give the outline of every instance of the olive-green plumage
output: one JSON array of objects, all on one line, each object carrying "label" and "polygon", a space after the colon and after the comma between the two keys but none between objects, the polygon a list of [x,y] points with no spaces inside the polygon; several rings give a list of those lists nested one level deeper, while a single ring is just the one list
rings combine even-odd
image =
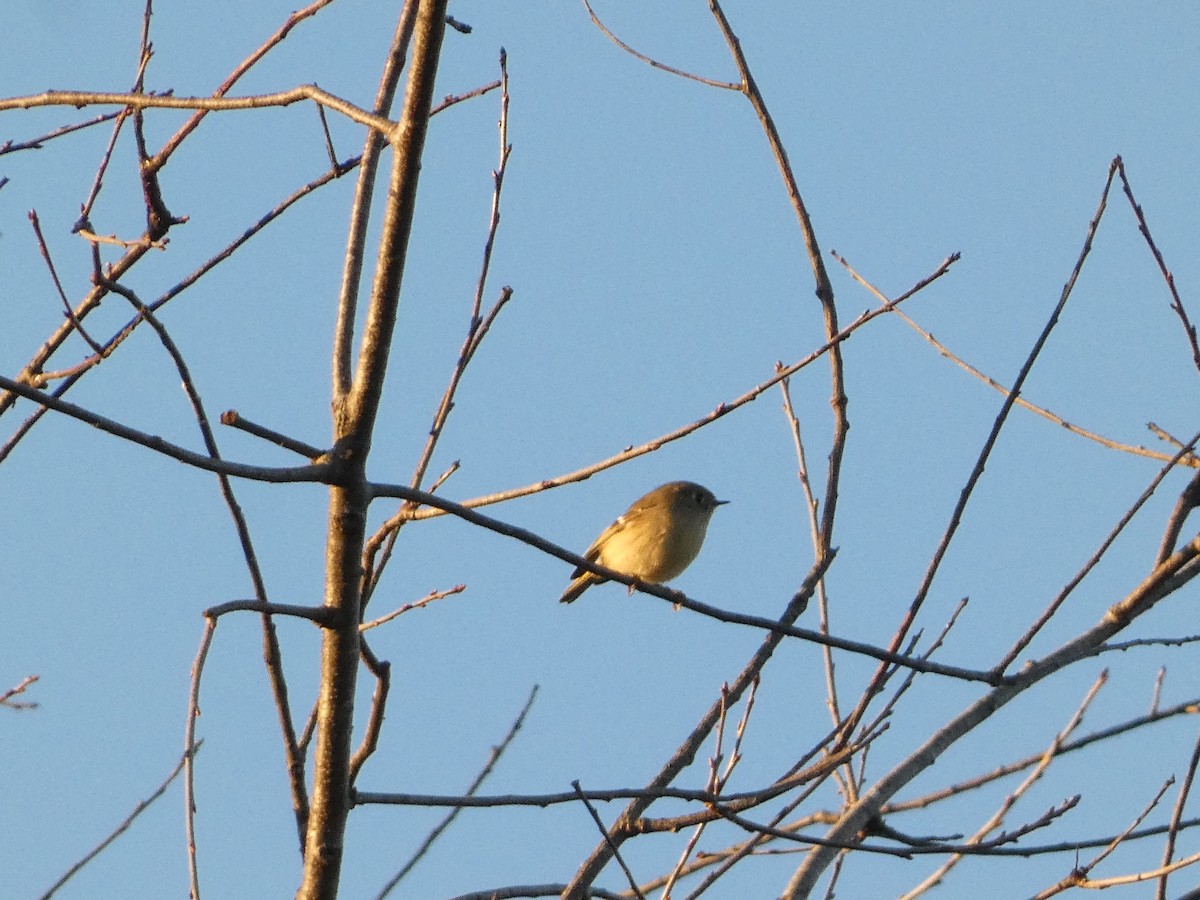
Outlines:
[{"label": "olive-green plumage", "polygon": [[[588,560],[646,582],[660,583],[669,581],[680,575],[697,556],[704,540],[710,519],[716,507],[726,502],[718,500],[709,490],[694,482],[676,481],[658,487],[638,500],[597,538],[583,555]],[[572,581],[560,599],[564,603],[574,602],[588,587],[608,580],[578,567],[572,574]]]}]

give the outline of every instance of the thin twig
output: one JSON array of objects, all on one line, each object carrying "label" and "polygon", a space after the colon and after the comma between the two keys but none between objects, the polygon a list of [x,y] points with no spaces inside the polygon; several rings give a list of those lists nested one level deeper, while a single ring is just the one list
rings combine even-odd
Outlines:
[{"label": "thin twig", "polygon": [[243,611],[255,612],[264,615],[279,615],[305,619],[326,627],[332,624],[333,617],[329,610],[322,606],[315,607],[302,605],[273,603],[247,599],[229,601],[209,607],[202,612],[205,617],[215,619],[232,612]]},{"label": "thin twig", "polygon": [[1200,344],[1197,337],[1197,329],[1188,316],[1176,287],[1173,275],[1168,268],[1164,258],[1151,235],[1143,209],[1134,196],[1122,158],[1118,155],[1113,162],[1119,173],[1125,195],[1133,210],[1140,230],[1157,264],[1171,295],[1171,308],[1179,318],[1191,351],[1194,365],[1200,372]]},{"label": "thin twig", "polygon": [[737,91],[742,91],[742,85],[735,83],[715,80],[679,69],[660,62],[638,51],[617,37],[598,17],[590,5],[590,0],[582,0],[593,23],[603,34],[624,51],[654,68],[713,87]]},{"label": "thin twig", "polygon": [[329,475],[332,466],[328,462],[298,467],[283,467],[275,468],[240,464],[194,452],[157,436],[133,428],[4,376],[0,376],[0,388],[95,427],[102,431],[124,439],[199,469],[247,479],[275,483],[320,482]]},{"label": "thin twig", "polygon": [[[1037,405],[1022,397],[1016,397],[1016,404],[1075,434],[1111,449],[1126,453],[1165,461],[1171,458],[1170,454],[1151,450],[1143,446],[1124,443],[1109,438],[1070,422],[1052,411]],[[1011,390],[1004,385],[961,358],[904,312],[898,309],[894,312],[913,330],[920,335],[938,351],[940,355],[949,360],[1005,397],[1011,395]],[[868,281],[846,260],[838,254],[834,253],[835,258],[855,280],[878,297],[883,297],[876,287]],[[1200,458],[1189,456],[1183,460],[1183,464],[1193,467],[1200,467]]]},{"label": "thin twig", "polygon": [[[785,379],[780,383],[784,411],[792,438],[797,460],[797,475],[804,498],[810,536],[815,554],[820,552],[820,540],[819,503],[814,493],[809,475],[804,444],[799,420],[793,407],[790,390],[790,379]],[[835,724],[841,721],[842,717],[838,700],[835,665],[831,648],[824,646],[822,652],[826,687],[826,704],[832,720]],[[831,633],[828,598],[824,583],[818,584],[817,597],[820,632],[827,634]],[[782,368],[782,362],[776,362],[777,370]],[[886,298],[880,297],[881,301],[887,303]]]},{"label": "thin twig", "polygon": [[[1187,518],[1194,509],[1200,505],[1200,472],[1197,472],[1180,494],[1166,525],[1158,553],[1155,558],[1155,566],[1174,551]],[[1195,445],[1197,438],[1193,438],[1192,444],[1184,447],[1181,452],[1185,452]]]},{"label": "thin twig", "polygon": [[[512,147],[508,140],[508,114],[510,101],[506,52],[501,48],[499,59],[501,94],[498,126],[499,138],[499,161],[493,173],[493,188],[488,225],[484,242],[482,257],[465,338],[444,393],[434,414],[425,445],[419,457],[409,482],[412,487],[421,487],[454,404],[454,399],[467,368],[501,310],[511,298],[513,290],[506,286],[501,291],[500,296],[486,317],[482,317],[482,305],[500,221],[501,200],[506,170]],[[390,560],[402,526],[406,520],[407,506],[402,506],[400,512],[384,523],[369,540],[364,557],[363,608],[368,604]]]},{"label": "thin twig", "polygon": [[[492,747],[488,759],[465,793],[466,797],[474,796],[492,772],[521,729],[538,693],[539,687],[534,684],[525,703],[514,720],[507,733],[500,743]],[[411,871],[439,837],[444,833],[464,807],[458,806],[453,809],[426,837],[411,857],[400,870],[383,888],[377,896],[377,900],[381,900]]]},{"label": "thin twig", "polygon": [[1155,678],[1151,702],[1149,710],[1150,714],[1154,714],[1159,710],[1161,698],[1161,694],[1165,679],[1166,670],[1166,666],[1160,666]]},{"label": "thin twig", "polygon": [[[689,765],[714,726],[720,714],[720,704],[713,704],[646,787],[651,791],[660,790],[668,786]],[[575,873],[568,888],[575,895],[587,890],[612,857],[611,841],[622,841],[628,836],[628,832],[615,826],[606,836],[605,841],[598,845]],[[759,647],[736,678],[730,682],[728,702],[736,702],[758,677],[782,639],[778,634],[771,633],[766,635]],[[778,623],[786,627],[793,623],[812,595],[816,584],[824,575],[832,561],[832,555],[816,563],[794,598],[780,616]],[[617,821],[629,822],[639,817],[649,808],[651,800],[637,799],[628,804]]]},{"label": "thin twig", "polygon": [[[706,426],[756,399],[784,380],[822,358],[835,346],[847,340],[863,326],[895,308],[947,273],[960,256],[956,253],[949,256],[928,276],[922,279],[910,289],[887,303],[861,314],[852,322],[802,359],[781,368],[777,367],[771,377],[730,401],[720,403],[708,414],[690,423],[642,444],[629,447],[608,458],[568,473],[541,480],[525,486],[465,500],[461,506],[475,508],[535,494],[565,484],[583,481],[598,473],[622,464],[631,459],[653,452]],[[446,514],[437,508],[428,510],[416,510],[408,514],[414,521]]]},{"label": "thin twig", "polygon": [[[900,646],[904,637],[912,626],[930,591],[951,544],[957,533],[968,505],[981,478],[1001,431],[1006,424],[1016,399],[1058,322],[1092,248],[1093,240],[1105,211],[1116,168],[1110,167],[1097,208],[1089,224],[1083,245],[1068,279],[1055,306],[1021,366],[1010,393],[1003,402],[951,513],[950,518],[913,599],[900,624],[889,648],[893,650]],[[884,674],[882,665],[877,670],[858,707],[849,718],[852,724],[864,714],[866,706],[874,695],[875,685]]]},{"label": "thin twig", "polygon": [[52,281],[65,309],[67,319],[88,345],[94,353],[100,355],[104,352],[97,343],[87,332],[73,310],[62,286],[40,226],[40,222],[36,210],[31,210],[28,215],[41,254],[50,274]]},{"label": "thin twig", "polygon": [[201,681],[207,656],[215,634],[217,618],[206,617],[203,635],[192,667],[190,680],[184,756],[185,766],[185,825],[190,888],[189,900],[200,900],[198,852],[195,825],[196,801],[194,756],[198,743],[195,737],[196,724],[200,714],[199,698]]},{"label": "thin twig", "polygon": [[[301,842],[306,828],[308,808],[307,790],[304,778],[304,761],[297,746],[281,652],[271,615],[271,604],[248,525],[228,476],[218,472],[218,487],[231,517],[256,598],[263,633],[264,659],[283,738],[287,771]],[[114,293],[127,299],[154,331],[174,364],[191,407],[209,457],[213,460],[221,460],[219,448],[197,387],[181,352],[162,323],[131,290],[117,283],[105,281],[101,271],[98,252],[93,251],[94,278]],[[310,609],[301,607],[287,613],[317,620]]]},{"label": "thin twig", "polygon": [[114,234],[106,235],[98,235],[87,227],[80,225],[75,230],[79,237],[93,244],[104,244],[119,247],[126,250],[137,248],[155,249],[165,252],[169,243],[169,239],[161,238],[156,240],[143,236],[133,240],[121,239]]},{"label": "thin twig", "polygon": [[321,126],[327,156],[332,167],[338,166],[338,159],[334,145],[327,118],[323,106],[317,103],[316,108]]},{"label": "thin twig", "polygon": [[[591,789],[584,792],[589,801],[608,802],[619,800],[651,800],[676,799],[708,805],[719,803],[734,811],[751,809],[794,789],[809,784],[831,768],[839,764],[852,752],[861,751],[861,745],[855,745],[853,749],[825,757],[798,771],[789,771],[785,776],[764,787],[746,791],[715,794],[708,790],[670,787],[646,788]],[[395,805],[399,806],[487,808],[504,807],[545,807],[576,802],[580,798],[577,791],[541,794],[521,794],[478,796],[446,795],[356,791],[355,805]],[[629,826],[640,831],[662,830],[654,820],[640,819],[640,824]]]},{"label": "thin twig", "polygon": [[460,468],[461,460],[454,460],[451,464],[443,473],[436,478],[429,488],[430,493],[436,493],[449,478]]},{"label": "thin twig", "polygon": [[0,155],[34,149],[43,149],[45,143],[56,138],[98,125],[124,115],[123,111],[100,114],[86,121],[64,126],[42,135],[19,143],[9,140],[0,143]]},{"label": "thin twig", "polygon": [[[995,671],[1004,672],[1029,645],[1040,631],[1050,621],[1073,591],[1098,564],[1126,527],[1149,500],[1162,482],[1184,456],[1192,453],[1200,438],[1199,431],[1190,442],[1162,467],[1141,494],[1120,518],[1090,558],[1059,592],[1046,608],[1013,645],[996,666]],[[1161,565],[1166,556],[1161,556],[1155,560],[1155,566]]]},{"label": "thin twig", "polygon": [[[1084,714],[1108,679],[1108,673],[1105,669],[1095,680],[1069,721],[1055,736],[1037,763],[1021,783],[1005,797],[996,811],[967,841],[968,846],[982,844],[986,836],[1002,825],[1006,816],[1013,807],[1042,777],[1051,764],[1060,754],[1063,744],[1082,722]],[[940,884],[946,876],[965,856],[954,852],[938,868],[914,888],[901,896],[900,900],[910,900]]]},{"label": "thin twig", "polygon": [[99,105],[116,105],[135,110],[160,108],[205,111],[238,111],[288,106],[306,100],[329,107],[354,122],[377,131],[384,135],[392,135],[397,123],[363,109],[312,84],[301,84],[286,90],[264,94],[254,94],[241,97],[178,97],[173,95],[76,91],[48,91],[38,94],[0,99],[0,110],[37,108],[55,106],[69,106],[77,108]]},{"label": "thin twig", "polygon": [[[79,231],[90,229],[88,222],[104,182],[105,174],[108,170],[121,133],[130,113],[129,109],[122,109],[116,115],[114,124],[87,197],[81,205],[81,213],[74,230]],[[137,93],[144,93],[145,74],[152,55],[150,37],[150,30],[152,15],[152,0],[146,0],[143,11],[142,26],[138,49],[138,56],[135,76],[131,90]]]},{"label": "thin twig", "polygon": [[[1089,873],[1106,858],[1135,831],[1137,827],[1157,805],[1165,793],[1174,782],[1174,778],[1169,778],[1156,795],[1122,833],[1116,836],[1090,861],[1082,865],[1077,865],[1068,876],[1058,883],[1036,894],[1032,900],[1046,900],[1072,887],[1089,885]],[[1149,880],[1149,876],[1135,876],[1135,880]],[[1111,883],[1128,883],[1122,879]]]},{"label": "thin twig", "polygon": [[[1180,824],[1183,818],[1183,813],[1194,782],[1198,766],[1200,766],[1200,735],[1198,735],[1193,747],[1191,758],[1172,811],[1163,851],[1162,866],[1169,867],[1172,861]],[[1165,870],[1159,879],[1156,891],[1156,900],[1166,900],[1168,874]]]},{"label": "thin twig", "polygon": [[18,701],[11,698],[24,693],[30,686],[38,681],[41,676],[35,675],[29,675],[24,678],[15,686],[0,693],[0,706],[15,710],[32,710],[38,708],[39,703],[31,701]]},{"label": "thin twig", "polygon": [[45,892],[41,896],[41,900],[48,900],[76,874],[102,852],[127,830],[141,814],[163,795],[184,768],[186,762],[199,751],[203,742],[199,741],[193,746],[190,752],[183,755],[167,777],[148,797],[137,804],[132,811],[111,833],[73,865]]},{"label": "thin twig", "polygon": [[432,108],[429,115],[432,117],[457,104],[486,94],[501,87],[502,81],[498,79],[464,93],[456,95],[451,94],[443,98],[442,102]]},{"label": "thin twig", "polygon": [[[784,144],[743,52],[740,41],[734,32],[718,0],[709,0],[709,9],[735,63],[741,80],[740,89],[754,110],[771,150],[802,234],[815,285],[815,290],[823,315],[826,339],[831,341],[841,331],[835,296],[810,214],[803,200]],[[848,403],[840,343],[832,346],[828,355],[831,387],[830,404],[833,416],[833,434],[830,444],[821,520],[819,559],[832,550],[842,462],[849,430]]]},{"label": "thin twig", "polygon": [[391,621],[401,615],[412,610],[422,608],[435,601],[463,592],[466,588],[466,584],[458,584],[449,589],[432,591],[422,598],[411,603],[404,604],[386,615],[360,625],[359,629],[363,632],[377,627]]},{"label": "thin twig", "polygon": [[588,800],[582,789],[578,780],[573,780],[571,783],[580,799],[603,836],[604,840],[610,849],[613,856],[624,873],[627,879],[633,894],[639,900],[645,900],[645,896],[640,890],[632,873],[619,852],[619,848],[592,804]]},{"label": "thin twig", "polygon": [[364,764],[377,750],[390,694],[391,680],[391,665],[389,661],[379,660],[364,639],[361,644],[361,655],[369,671],[375,676],[376,684],[362,740],[351,758],[349,766],[349,783],[352,791]]}]

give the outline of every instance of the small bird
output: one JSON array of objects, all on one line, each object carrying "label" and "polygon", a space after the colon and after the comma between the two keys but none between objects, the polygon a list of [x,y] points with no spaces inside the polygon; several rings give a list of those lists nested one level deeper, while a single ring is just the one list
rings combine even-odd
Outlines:
[{"label": "small bird", "polygon": [[[716,507],[729,501],[717,500],[711,491],[694,482],[676,481],[659,486],[639,499],[595,540],[583,556],[588,560],[646,582],[660,583],[672,580],[682,573],[697,556],[704,540],[709,522]],[[572,574],[572,580],[560,599],[564,603],[574,602],[588,587],[609,580],[577,567]]]}]

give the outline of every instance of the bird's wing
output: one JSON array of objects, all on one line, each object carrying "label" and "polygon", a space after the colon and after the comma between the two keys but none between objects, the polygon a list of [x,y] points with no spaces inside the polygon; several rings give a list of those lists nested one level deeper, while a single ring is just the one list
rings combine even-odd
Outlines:
[{"label": "bird's wing", "polygon": [[[623,515],[607,527],[588,548],[582,556],[590,561],[597,561],[602,547],[607,540],[625,527],[627,517]],[[577,567],[572,574],[571,578],[577,578],[585,573],[584,569]]]}]

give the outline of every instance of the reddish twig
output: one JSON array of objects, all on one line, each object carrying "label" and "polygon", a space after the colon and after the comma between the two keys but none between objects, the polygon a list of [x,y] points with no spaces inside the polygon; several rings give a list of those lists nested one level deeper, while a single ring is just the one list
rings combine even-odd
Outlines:
[{"label": "reddish twig", "polygon": [[593,23],[606,37],[623,50],[638,59],[659,70],[713,87],[735,91],[739,91],[743,88],[740,84],[712,79],[682,70],[660,62],[638,51],[617,37],[598,17],[592,8],[589,0],[584,0],[584,5]]},{"label": "reddish twig", "polygon": [[1135,199],[1122,158],[1118,156],[1112,161],[1120,176],[1124,192],[1137,220],[1139,229],[1147,244],[1163,277],[1171,296],[1171,309],[1176,313],[1183,327],[1192,355],[1194,365],[1200,372],[1200,344],[1197,337],[1197,329],[1188,316],[1176,287],[1173,275],[1168,268],[1163,257],[1150,232],[1143,208]]},{"label": "reddish twig", "polygon": [[41,676],[31,675],[25,677],[15,686],[0,693],[0,706],[15,710],[30,710],[38,708],[38,703],[30,701],[18,701],[11,699],[24,693],[30,686],[38,681]]}]

